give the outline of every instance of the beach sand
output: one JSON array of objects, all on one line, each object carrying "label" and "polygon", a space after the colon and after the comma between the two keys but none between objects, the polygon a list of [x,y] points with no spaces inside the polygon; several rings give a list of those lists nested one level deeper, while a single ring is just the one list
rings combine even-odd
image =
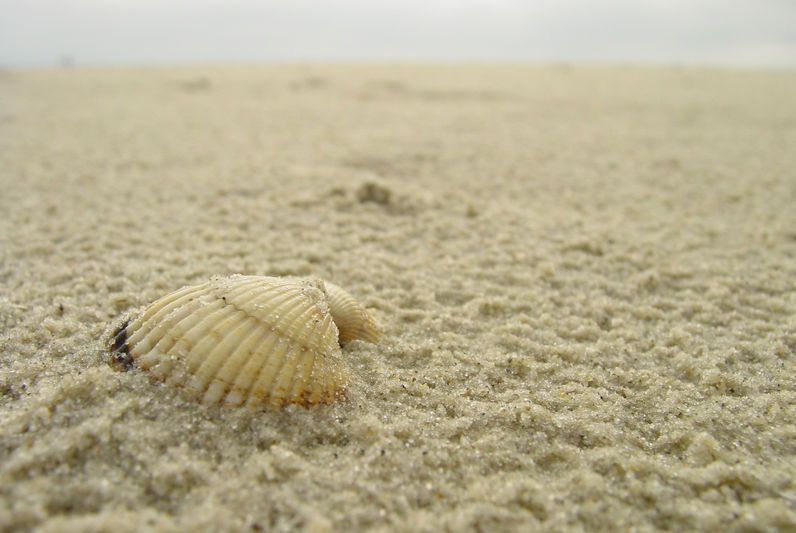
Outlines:
[{"label": "beach sand", "polygon": [[[0,530],[59,531],[728,531],[794,531],[796,515],[796,71],[538,66],[285,65],[162,69],[62,69],[0,72]],[[354,376],[345,400],[329,406],[256,411],[205,406],[137,369],[122,373],[108,365],[107,338],[122,319],[168,292],[222,274],[322,277],[358,296],[386,327],[386,338],[376,346],[355,340],[343,352]]]}]

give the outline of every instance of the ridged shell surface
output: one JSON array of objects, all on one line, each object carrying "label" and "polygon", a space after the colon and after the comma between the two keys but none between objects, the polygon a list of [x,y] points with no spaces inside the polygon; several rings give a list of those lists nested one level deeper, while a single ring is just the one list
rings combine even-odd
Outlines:
[{"label": "ridged shell surface", "polygon": [[354,339],[358,339],[373,343],[378,342],[383,335],[382,327],[366,310],[362,304],[357,299],[335,284],[325,282],[325,286],[329,308],[339,332],[339,344],[344,345]]},{"label": "ridged shell surface", "polygon": [[110,345],[117,363],[125,365],[135,364],[159,379],[196,393],[204,404],[263,406],[279,407],[288,403],[307,405],[332,402],[344,392],[349,378],[349,372],[342,358],[336,325],[330,312],[322,282],[303,284],[270,277],[236,275],[229,277],[216,277],[204,284],[183,288],[152,303],[138,316],[116,330]]}]

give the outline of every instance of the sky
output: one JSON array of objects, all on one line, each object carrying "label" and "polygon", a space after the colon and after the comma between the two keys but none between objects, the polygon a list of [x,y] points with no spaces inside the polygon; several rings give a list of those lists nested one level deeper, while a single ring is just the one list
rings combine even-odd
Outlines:
[{"label": "sky", "polygon": [[37,67],[63,64],[88,65],[150,65],[326,61],[401,61],[550,62],[655,64],[796,68],[796,0],[337,0],[0,0],[0,67]]}]

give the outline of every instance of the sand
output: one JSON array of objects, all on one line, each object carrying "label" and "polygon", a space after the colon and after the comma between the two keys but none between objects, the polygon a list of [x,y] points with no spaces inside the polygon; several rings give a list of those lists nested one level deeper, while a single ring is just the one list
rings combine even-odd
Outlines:
[{"label": "sand", "polygon": [[[69,69],[0,72],[0,530],[85,531],[783,531],[796,529],[796,72],[554,66],[285,65],[164,69]],[[387,336],[377,347],[357,340],[343,350],[354,377],[345,401],[329,406],[258,411],[204,406],[137,370],[118,372],[108,364],[107,337],[124,316],[180,286],[231,273],[316,277],[335,282],[359,297],[386,326]]]}]

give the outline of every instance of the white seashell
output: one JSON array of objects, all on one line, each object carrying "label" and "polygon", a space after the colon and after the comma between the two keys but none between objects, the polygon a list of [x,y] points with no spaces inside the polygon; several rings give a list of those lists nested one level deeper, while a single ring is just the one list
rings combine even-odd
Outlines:
[{"label": "white seashell", "polygon": [[[357,337],[374,343],[381,335],[381,329],[354,298],[338,287],[330,284],[328,295],[322,282],[296,282],[270,277],[233,275],[229,277],[215,277],[201,285],[185,287],[152,303],[137,317],[125,323],[114,332],[110,345],[115,364],[128,368],[134,363],[157,378],[195,393],[204,404],[245,405],[256,407],[264,405],[276,407],[291,403],[306,405],[332,402],[345,392],[350,373],[341,355],[340,344]],[[346,335],[338,337],[338,318]]]}]

